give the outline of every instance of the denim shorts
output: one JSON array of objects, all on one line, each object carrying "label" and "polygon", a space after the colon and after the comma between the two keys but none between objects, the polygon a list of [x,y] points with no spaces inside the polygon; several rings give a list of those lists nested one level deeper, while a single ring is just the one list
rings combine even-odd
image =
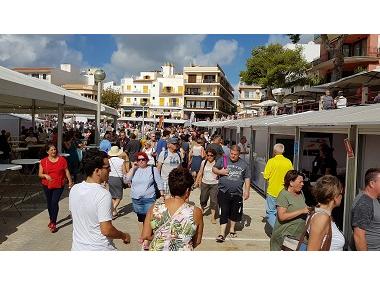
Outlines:
[{"label": "denim shorts", "polygon": [[132,197],[132,203],[134,212],[137,214],[146,214],[151,206],[153,205],[155,201],[156,201],[154,197],[152,198],[145,198],[133,199]]}]

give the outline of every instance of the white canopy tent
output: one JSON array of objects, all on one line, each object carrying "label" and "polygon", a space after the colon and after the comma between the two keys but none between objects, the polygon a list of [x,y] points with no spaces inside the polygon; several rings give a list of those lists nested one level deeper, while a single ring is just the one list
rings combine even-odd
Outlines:
[{"label": "white canopy tent", "polygon": [[[0,113],[30,113],[34,122],[34,115],[38,113],[42,114],[53,113],[58,114],[58,142],[59,151],[62,144],[62,129],[63,113],[95,114],[97,109],[97,102],[83,97],[77,94],[43,80],[31,77],[25,75],[0,66]],[[102,104],[101,111],[102,114],[118,117],[118,113],[116,109],[110,107]]]}]

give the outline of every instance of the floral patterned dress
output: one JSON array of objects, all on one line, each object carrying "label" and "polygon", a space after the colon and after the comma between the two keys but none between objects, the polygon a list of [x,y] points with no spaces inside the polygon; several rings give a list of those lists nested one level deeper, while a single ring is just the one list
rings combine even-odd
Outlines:
[{"label": "floral patterned dress", "polygon": [[194,207],[186,202],[179,207],[175,213],[171,216],[166,206],[164,201],[157,200],[153,209],[153,217],[151,221],[151,226],[153,230],[154,237],[149,247],[149,251],[180,251],[193,250],[192,239],[196,232],[197,226],[194,221],[193,215],[194,211]]}]

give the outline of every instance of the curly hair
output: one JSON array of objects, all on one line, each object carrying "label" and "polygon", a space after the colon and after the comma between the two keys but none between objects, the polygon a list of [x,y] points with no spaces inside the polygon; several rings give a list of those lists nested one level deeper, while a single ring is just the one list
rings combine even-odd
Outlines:
[{"label": "curly hair", "polygon": [[172,170],[169,174],[168,181],[170,192],[172,196],[183,196],[189,188],[190,189],[192,188],[190,187],[194,184],[194,180],[189,170],[186,168],[179,167]]},{"label": "curly hair", "polygon": [[139,156],[143,156],[146,161],[149,161],[148,155],[144,152],[138,152],[135,154],[135,158],[136,162]]},{"label": "curly hair", "polygon": [[317,180],[316,183],[312,189],[312,194],[317,202],[321,204],[327,204],[332,200],[338,195],[340,194],[343,188],[341,183],[337,177],[330,175],[324,175]]}]

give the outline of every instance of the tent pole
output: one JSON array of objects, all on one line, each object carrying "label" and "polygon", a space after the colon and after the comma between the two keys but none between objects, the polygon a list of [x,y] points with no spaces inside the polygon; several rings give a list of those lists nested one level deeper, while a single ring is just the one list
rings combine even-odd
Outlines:
[{"label": "tent pole", "polygon": [[63,135],[63,118],[64,108],[62,104],[58,104],[58,134],[57,147],[58,153],[62,153],[62,149]]},{"label": "tent pole", "polygon": [[31,115],[32,119],[31,117],[32,122],[33,132],[35,131],[35,125],[36,127],[35,120],[35,110],[36,106],[35,103],[35,99],[32,99],[32,104]]}]

